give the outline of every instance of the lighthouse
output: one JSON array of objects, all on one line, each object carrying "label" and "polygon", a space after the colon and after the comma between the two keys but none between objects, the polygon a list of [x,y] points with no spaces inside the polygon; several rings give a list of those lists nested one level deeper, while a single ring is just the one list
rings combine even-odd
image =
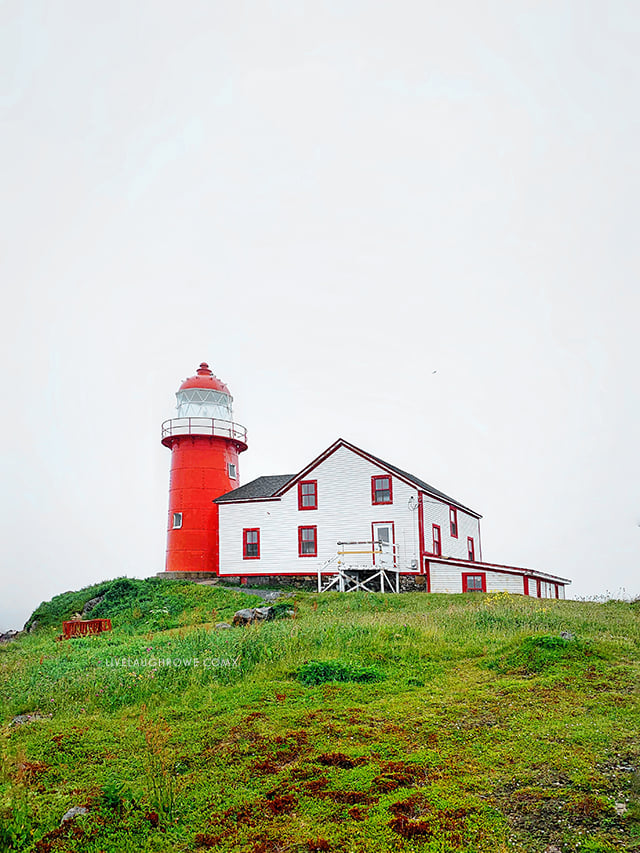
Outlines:
[{"label": "lighthouse", "polygon": [[217,573],[219,564],[218,507],[214,499],[240,486],[238,454],[247,449],[246,429],[233,421],[232,399],[228,386],[214,375],[207,363],[202,362],[194,376],[184,380],[177,392],[177,416],[162,423],[161,443],[171,450],[171,461],[166,562],[166,572],[192,572]]}]

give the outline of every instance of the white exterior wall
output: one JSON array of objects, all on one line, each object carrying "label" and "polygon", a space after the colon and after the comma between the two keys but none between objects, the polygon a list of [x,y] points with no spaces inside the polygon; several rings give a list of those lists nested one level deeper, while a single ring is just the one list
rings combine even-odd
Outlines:
[{"label": "white exterior wall", "polygon": [[423,499],[424,534],[424,550],[428,553],[433,553],[433,524],[440,525],[441,534],[442,556],[467,560],[468,555],[467,538],[471,537],[474,541],[475,555],[476,560],[481,560],[479,520],[458,508],[457,512],[458,528],[458,538],[452,537],[450,533],[450,518],[449,513],[450,505],[440,501],[428,494],[424,494]]},{"label": "white exterior wall", "polygon": [[[318,510],[299,510],[297,483],[278,500],[270,500],[219,504],[220,575],[259,575],[295,573],[314,574],[337,553],[337,541],[372,541],[372,522],[393,522],[399,569],[410,571],[419,564],[418,525],[418,509],[409,510],[409,499],[413,497],[412,505],[417,506],[418,490],[392,475],[392,504],[372,505],[371,490],[371,476],[389,474],[385,470],[342,445],[306,476],[304,480],[317,480]],[[298,557],[298,526],[317,526],[318,557]],[[243,559],[243,532],[245,528],[260,528],[260,559]],[[448,532],[448,524],[443,530],[443,546]],[[443,510],[448,520],[448,505]],[[466,550],[466,532],[463,541]]]},{"label": "white exterior wall", "polygon": [[524,590],[523,576],[515,574],[503,573],[496,570],[488,570],[469,561],[464,567],[458,564],[448,565],[430,563],[430,592],[451,593],[462,593],[462,572],[468,572],[486,575],[486,592],[505,591],[511,593],[523,594]]}]

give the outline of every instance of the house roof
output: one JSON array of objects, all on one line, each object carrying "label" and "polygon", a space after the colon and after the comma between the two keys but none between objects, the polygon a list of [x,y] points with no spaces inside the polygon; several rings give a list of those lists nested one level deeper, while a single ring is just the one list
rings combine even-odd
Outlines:
[{"label": "house roof", "polygon": [[213,501],[217,503],[258,499],[264,499],[270,497],[295,475],[274,475],[270,476],[262,476],[240,487],[221,496]]},{"label": "house roof", "polygon": [[449,496],[420,479],[375,456],[370,456],[382,465],[388,468],[399,476],[408,480],[419,487],[423,491],[440,498],[448,503],[453,505],[475,516],[482,517],[478,513],[465,506],[455,499]]},{"label": "house roof", "polygon": [[339,439],[299,472],[293,475],[278,475],[261,477],[216,499],[216,503],[279,497],[308,475],[312,470],[340,447],[346,447],[355,453],[373,462],[393,474],[418,488],[422,491],[459,508],[477,518],[482,518],[480,514],[413,475],[359,448],[343,439]]}]

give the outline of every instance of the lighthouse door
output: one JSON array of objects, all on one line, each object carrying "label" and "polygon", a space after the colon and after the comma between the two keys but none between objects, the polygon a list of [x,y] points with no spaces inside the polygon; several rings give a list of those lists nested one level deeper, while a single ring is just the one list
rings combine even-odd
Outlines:
[{"label": "lighthouse door", "polygon": [[391,567],[395,565],[394,550],[394,541],[393,522],[387,522],[383,523],[375,523],[372,525],[373,529],[374,551],[374,563],[383,566]]}]

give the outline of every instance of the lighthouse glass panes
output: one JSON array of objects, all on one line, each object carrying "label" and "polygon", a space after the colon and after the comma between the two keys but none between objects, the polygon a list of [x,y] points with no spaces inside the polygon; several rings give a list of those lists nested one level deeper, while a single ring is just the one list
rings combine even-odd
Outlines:
[{"label": "lighthouse glass panes", "polygon": [[392,503],[392,493],[391,476],[374,476],[372,479],[371,489],[372,487],[372,502],[374,505],[383,504],[388,504]]},{"label": "lighthouse glass panes", "polygon": [[317,480],[300,482],[298,486],[298,502],[299,510],[312,510],[317,509]]},{"label": "lighthouse glass panes", "polygon": [[213,418],[228,421],[233,421],[232,402],[230,395],[220,391],[203,388],[189,388],[177,392],[177,418],[195,417]]},{"label": "lighthouse glass panes", "polygon": [[307,527],[299,527],[298,531],[299,549],[299,556],[317,556],[317,529],[314,525]]},{"label": "lighthouse glass panes", "polygon": [[173,512],[173,519],[172,528],[177,529],[182,527],[183,515],[181,512]]},{"label": "lighthouse glass panes", "polygon": [[260,556],[260,529],[245,529],[243,532],[243,555],[244,559],[258,559]]}]

